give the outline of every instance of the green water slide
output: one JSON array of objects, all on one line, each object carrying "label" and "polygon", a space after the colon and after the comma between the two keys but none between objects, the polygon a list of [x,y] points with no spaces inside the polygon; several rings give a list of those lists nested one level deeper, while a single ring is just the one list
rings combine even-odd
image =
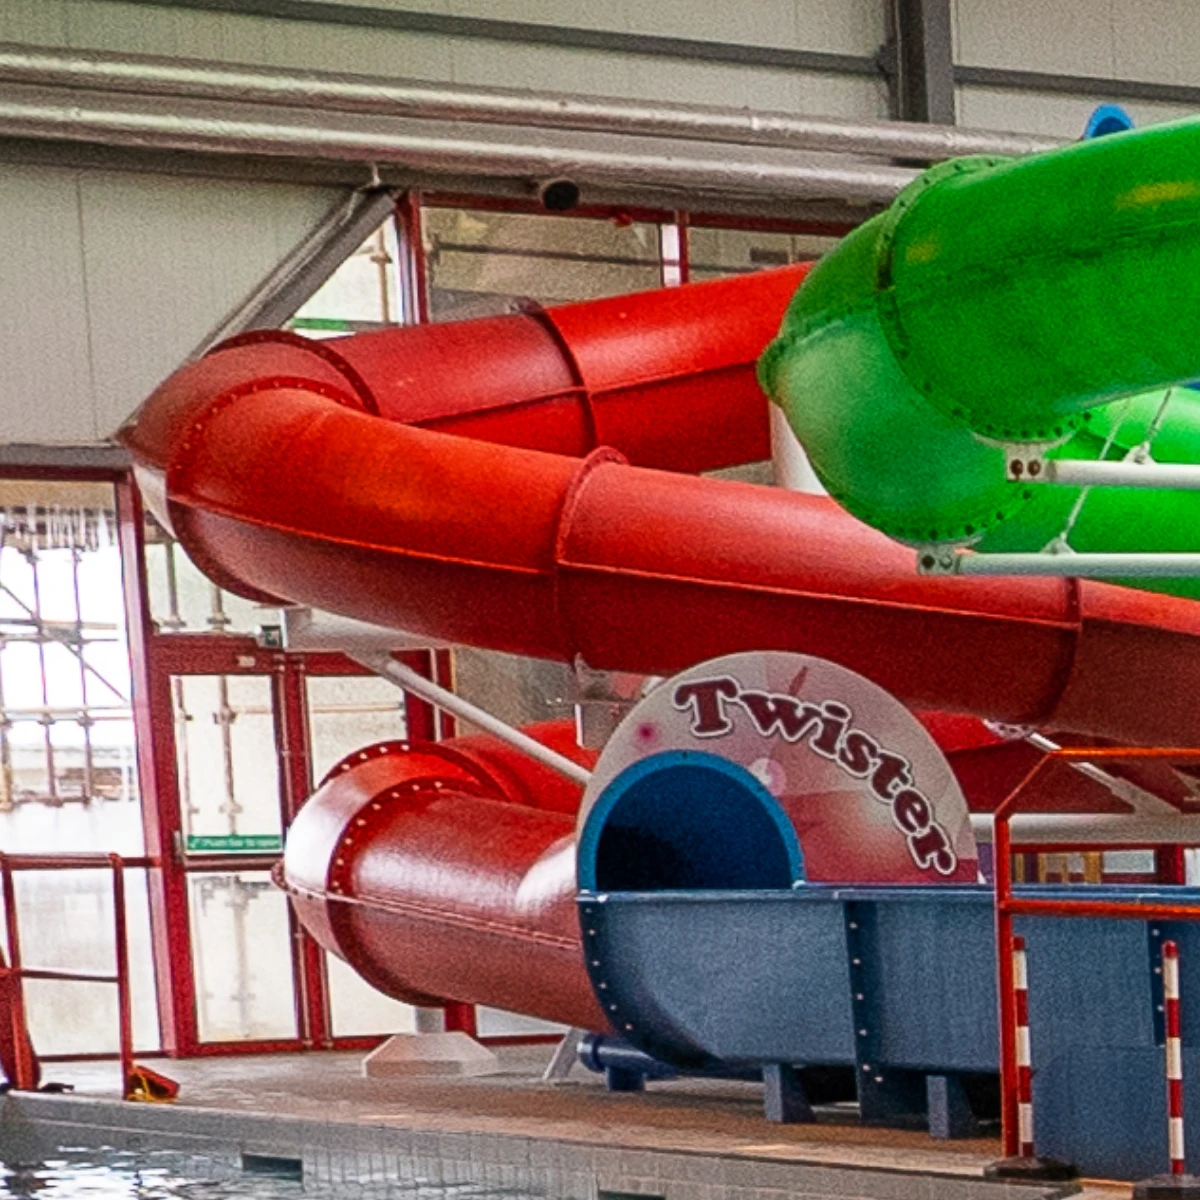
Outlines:
[{"label": "green water slide", "polygon": [[[889,210],[860,227],[807,276],[759,365],[763,386],[785,412],[827,490],[851,513],[897,539],[919,545],[968,544],[983,552],[1040,551],[1064,533],[1076,552],[1200,552],[1200,491],[1080,489],[1010,480],[1005,446],[1029,445],[1052,459],[1119,459],[1146,442],[1159,463],[1200,463],[1200,393],[1181,385],[1200,376],[1200,119],[1094,139],[1028,159],[960,159],[934,167],[906,189]],[[1200,578],[1139,580],[1137,585],[1200,598]]]}]

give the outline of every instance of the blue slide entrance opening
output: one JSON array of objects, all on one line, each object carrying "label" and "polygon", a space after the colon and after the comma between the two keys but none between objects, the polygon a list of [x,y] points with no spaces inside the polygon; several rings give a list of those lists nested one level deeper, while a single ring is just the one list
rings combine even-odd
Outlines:
[{"label": "blue slide entrance opening", "polygon": [[730,890],[788,889],[803,878],[803,859],[795,832],[776,800],[748,770],[715,755],[694,751],[670,751],[639,761],[615,778],[590,811],[580,841],[578,876],[581,889],[597,891]]}]

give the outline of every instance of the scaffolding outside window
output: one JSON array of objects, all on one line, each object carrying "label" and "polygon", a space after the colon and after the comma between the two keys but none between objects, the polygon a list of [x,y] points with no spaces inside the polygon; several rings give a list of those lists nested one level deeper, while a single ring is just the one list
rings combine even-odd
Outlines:
[{"label": "scaffolding outside window", "polygon": [[202,1042],[292,1038],[296,1036],[295,1006],[290,959],[290,936],[287,899],[264,872],[245,871],[224,873],[192,873],[188,877],[198,1028]]},{"label": "scaffolding outside window", "polygon": [[147,515],[145,533],[145,556],[151,618],[158,633],[254,633],[261,622],[261,611],[255,603],[218,587],[207,579],[195,565],[180,544],[151,517]]},{"label": "scaffolding outside window", "polygon": [[516,301],[532,300],[549,305],[649,289],[662,285],[659,227],[655,224],[619,217],[608,219],[535,215],[462,208],[425,207],[423,220],[431,320],[456,320],[511,311]]},{"label": "scaffolding outside window", "polygon": [[797,233],[694,226],[688,228],[688,247],[690,280],[699,281],[737,274],[743,274],[798,262],[815,261],[839,242],[841,236],[833,234]]},{"label": "scaffolding outside window", "polygon": [[[131,682],[123,603],[120,557],[116,543],[111,489],[105,485],[55,485],[0,482],[0,813],[9,814],[4,845],[15,852],[33,842],[50,844],[56,849],[105,849],[140,854],[142,844],[130,695]],[[56,823],[44,813],[70,804],[84,811]],[[99,830],[99,806],[112,804]],[[51,835],[47,823],[63,827]]]},{"label": "scaffolding outside window", "polygon": [[220,675],[180,675],[171,678],[178,782],[185,848],[188,854],[237,850],[272,852],[282,849],[279,773],[274,719],[269,676]]},{"label": "scaffolding outside window", "polygon": [[321,338],[388,327],[405,321],[404,304],[399,270],[401,250],[397,228],[394,220],[386,220],[298,311],[287,324],[290,329],[308,336]]},{"label": "scaffolding outside window", "polygon": [[[0,479],[0,850],[9,854],[55,855],[74,852],[113,852],[132,857],[143,853],[144,839],[131,704],[131,676],[114,490],[111,484]],[[14,879],[16,914],[28,968],[111,974],[115,957],[111,878],[107,871],[81,869],[65,871],[22,870]],[[30,1030],[40,1054],[55,1055],[116,1051],[116,994],[110,986],[29,979],[25,992]],[[127,911],[135,1042],[142,1051],[159,1046],[146,871],[127,871]]]}]

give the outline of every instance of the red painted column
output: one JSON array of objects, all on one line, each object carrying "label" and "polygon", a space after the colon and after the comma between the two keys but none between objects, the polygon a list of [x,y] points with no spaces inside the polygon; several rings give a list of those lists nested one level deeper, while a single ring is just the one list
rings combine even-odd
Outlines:
[{"label": "red painted column", "polygon": [[[313,789],[304,659],[293,655],[279,655],[273,664],[272,692],[281,794],[281,823],[285,838],[293,819]],[[293,906],[288,905],[288,917],[292,948],[292,957],[297,1033],[306,1048],[331,1048],[333,1041],[324,952],[298,921]]]},{"label": "red painted column", "polygon": [[1156,872],[1158,882],[1173,885],[1182,885],[1186,883],[1186,871],[1185,848],[1181,846],[1161,846],[1156,851]]},{"label": "red painted column", "polygon": [[194,1053],[198,1042],[186,883],[181,858],[182,826],[177,792],[172,703],[168,674],[153,670],[153,628],[149,609],[142,504],[132,480],[128,476],[115,483],[119,541],[131,666],[132,706],[146,854],[157,864],[148,870],[148,892],[158,1012],[163,1051],[172,1057]]},{"label": "red painted column", "polygon": [[396,202],[395,213],[401,257],[401,283],[405,298],[406,323],[424,324],[429,320],[429,291],[428,274],[423,241],[423,223],[420,192],[410,189]]}]

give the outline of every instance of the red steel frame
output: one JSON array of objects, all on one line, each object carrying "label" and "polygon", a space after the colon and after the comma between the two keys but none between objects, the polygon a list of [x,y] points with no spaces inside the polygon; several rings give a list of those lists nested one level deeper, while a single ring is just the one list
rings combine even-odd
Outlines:
[{"label": "red steel frame", "polygon": [[[1145,920],[1200,919],[1200,903],[1138,903],[1133,901],[1046,899],[1013,895],[1011,820],[1021,809],[1028,785],[1054,759],[1077,761],[1144,759],[1199,758],[1200,749],[1176,747],[1164,748],[1068,747],[1047,754],[1028,772],[995,811],[993,830],[994,881],[1000,1038],[1001,1105],[1003,1149],[1006,1156],[1017,1156],[1021,1147],[1018,1116],[1020,1081],[1017,1049],[1019,1013],[1014,984],[1014,953],[1016,941],[1012,924],[1015,916],[1080,917]],[[1094,843],[1055,843],[1055,851],[1098,849]]]},{"label": "red steel frame", "polygon": [[[281,827],[285,830],[315,785],[310,758],[305,681],[310,676],[368,676],[366,668],[341,655],[328,653],[300,655],[261,648],[252,637],[226,634],[156,634],[149,644],[148,679],[154,723],[159,838],[165,830],[171,850],[162,860],[162,872],[174,904],[167,927],[171,959],[178,959],[173,984],[183,990],[187,1011],[175,1004],[175,1040],[169,1043],[164,1034],[164,1050],[171,1056],[183,1057],[328,1049],[361,1049],[378,1045],[379,1037],[336,1037],[332,1030],[323,953],[299,927],[289,908],[296,1037],[208,1043],[200,1038],[195,1009],[195,988],[186,876],[199,873],[271,870],[278,860],[277,854],[208,854],[191,856],[181,853],[183,838],[171,692],[171,678],[182,675],[268,676],[271,682],[279,772]],[[405,706],[409,732],[414,738],[431,739],[437,736],[433,710],[422,701],[410,698]],[[432,653],[413,652],[403,656],[406,663],[424,674],[433,674],[436,665]]]}]

